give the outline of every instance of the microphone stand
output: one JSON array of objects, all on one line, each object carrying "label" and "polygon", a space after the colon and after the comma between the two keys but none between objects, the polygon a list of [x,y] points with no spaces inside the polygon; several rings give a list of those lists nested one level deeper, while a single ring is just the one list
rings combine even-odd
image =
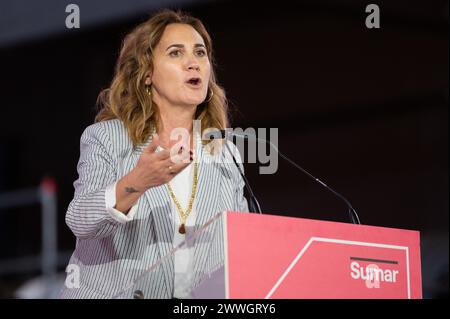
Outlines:
[{"label": "microphone stand", "polygon": [[[227,130],[220,130],[221,137],[226,139],[228,134],[228,136],[233,136],[245,139],[249,139],[251,137],[259,141],[265,142],[270,144],[282,158],[289,162],[292,165],[301,171],[315,181],[324,187],[329,191],[339,198],[345,202],[348,208],[348,212],[350,219],[353,224],[361,224],[359,217],[356,211],[348,200],[342,195],[311,174],[306,170],[297,164],[282,153],[274,144],[267,140],[256,137],[257,136],[242,135],[225,131]],[[241,171],[239,166],[238,168],[241,173],[245,181],[246,180]],[[250,189],[251,197],[253,194]],[[248,185],[247,181],[245,185]]]},{"label": "microphone stand", "polygon": [[262,214],[262,212],[259,203],[256,198],[250,186],[249,182],[243,173],[240,166],[237,162],[233,154],[229,148],[227,141],[225,141],[225,144],[228,151],[232,157],[235,164],[238,169],[240,174],[244,181],[245,185],[246,188],[250,198],[249,199],[249,208],[250,212],[256,212],[260,214]]}]

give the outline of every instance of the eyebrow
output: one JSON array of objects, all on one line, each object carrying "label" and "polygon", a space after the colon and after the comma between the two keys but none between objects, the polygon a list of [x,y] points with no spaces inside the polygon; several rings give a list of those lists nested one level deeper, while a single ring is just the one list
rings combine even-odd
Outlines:
[{"label": "eyebrow", "polygon": [[[173,44],[169,46],[166,49],[166,51],[172,47],[183,48],[184,48],[184,45],[182,44]],[[206,49],[205,45],[198,43],[194,45],[195,48],[202,47]]]}]

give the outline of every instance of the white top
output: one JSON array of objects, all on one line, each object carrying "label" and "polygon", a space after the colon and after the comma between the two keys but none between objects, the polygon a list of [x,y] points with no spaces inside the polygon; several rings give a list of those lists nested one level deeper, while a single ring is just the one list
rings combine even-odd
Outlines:
[{"label": "white top", "polygon": [[[189,298],[192,276],[193,270],[192,272],[193,264],[192,266],[194,248],[191,242],[186,244],[175,252],[174,260],[175,274],[174,297],[177,298]],[[187,209],[192,190],[194,166],[192,163],[173,178],[170,182],[173,191],[183,210]],[[181,224],[181,219],[176,206],[171,197],[172,211],[172,219],[174,227],[174,238],[173,245],[175,247],[185,240],[186,235],[192,235],[196,218],[195,199],[191,212],[187,218],[185,226],[186,232],[185,234],[179,234],[179,228]]]},{"label": "white top", "polygon": [[[189,298],[192,277],[193,257],[194,250],[192,245],[185,245],[176,251],[174,255],[175,278],[174,279],[174,298]],[[194,166],[192,162],[171,180],[170,184],[175,195],[183,210],[187,209],[192,190]],[[186,233],[181,235],[178,230],[181,224],[181,219],[174,201],[170,197],[170,202],[172,206],[172,214],[171,218],[174,228],[173,248],[185,240],[186,235],[190,235],[193,231],[196,217],[195,200],[191,212],[187,218],[185,227]],[[116,204],[116,182],[107,187],[105,197],[106,207],[112,218],[121,223],[125,223],[132,220],[137,210],[137,202],[132,206],[127,215],[113,208]],[[158,147],[157,152],[163,148]]]}]

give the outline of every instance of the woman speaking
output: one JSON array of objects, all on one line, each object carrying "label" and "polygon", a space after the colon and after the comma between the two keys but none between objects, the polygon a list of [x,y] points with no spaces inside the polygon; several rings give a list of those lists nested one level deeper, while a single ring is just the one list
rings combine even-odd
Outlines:
[{"label": "woman speaking", "polygon": [[[66,213],[66,222],[76,237],[76,248],[69,262],[70,268],[77,271],[77,282],[72,285],[65,285],[61,293],[61,298],[111,298],[122,291],[196,229],[221,211],[249,211],[243,193],[244,183],[226,148],[211,147],[201,136],[209,129],[224,129],[228,126],[226,94],[216,82],[214,73],[211,39],[201,21],[185,14],[164,10],[138,26],[125,37],[111,85],[99,95],[100,110],[96,117],[96,123],[86,128],[81,137],[80,146],[80,157],[77,168],[79,177],[74,183],[75,193]],[[147,298],[188,298],[190,289],[202,275],[212,273],[223,259],[221,236],[211,236],[214,240],[178,250],[168,267],[163,267],[135,286]],[[227,143],[240,162],[239,152],[231,142]],[[212,231],[222,233],[222,224],[218,223]],[[193,122],[200,123],[200,130],[195,129]],[[132,298],[132,291],[122,297]]]}]

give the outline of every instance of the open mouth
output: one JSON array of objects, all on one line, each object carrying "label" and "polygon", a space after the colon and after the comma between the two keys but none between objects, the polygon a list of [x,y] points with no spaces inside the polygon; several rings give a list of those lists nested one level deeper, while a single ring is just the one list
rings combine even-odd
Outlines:
[{"label": "open mouth", "polygon": [[201,83],[201,79],[196,77],[190,79],[186,82],[189,84],[193,86],[199,86]]}]

